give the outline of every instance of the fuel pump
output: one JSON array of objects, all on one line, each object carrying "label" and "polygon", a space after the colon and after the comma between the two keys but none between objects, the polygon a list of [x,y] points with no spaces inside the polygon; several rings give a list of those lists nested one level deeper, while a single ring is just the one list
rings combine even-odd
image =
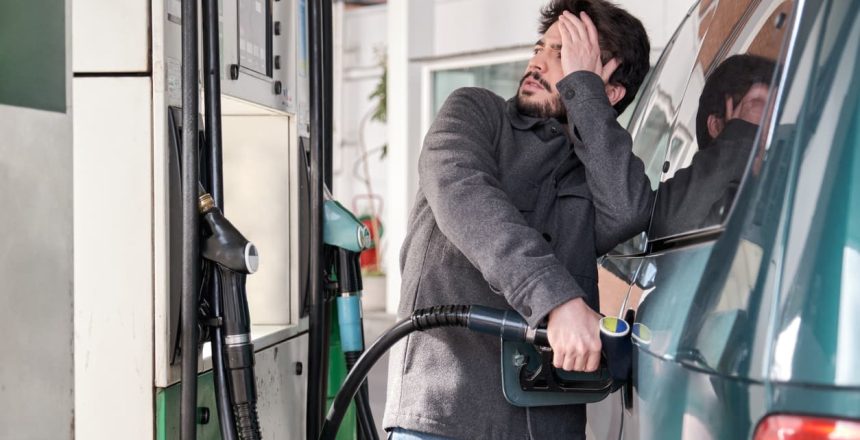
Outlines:
[{"label": "fuel pump", "polygon": [[[360,253],[372,247],[372,241],[369,229],[327,193],[324,208],[323,240],[325,244],[326,266],[329,277],[333,282],[331,292],[334,297],[342,350],[348,370],[351,371],[364,350],[364,341],[362,311],[362,281],[359,261]],[[355,401],[358,415],[359,439],[376,440],[378,436],[369,403],[369,394],[365,380],[355,396]]]}]

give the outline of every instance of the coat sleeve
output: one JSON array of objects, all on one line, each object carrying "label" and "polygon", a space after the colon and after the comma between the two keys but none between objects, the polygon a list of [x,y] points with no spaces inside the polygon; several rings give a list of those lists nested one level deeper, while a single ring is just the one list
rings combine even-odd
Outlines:
[{"label": "coat sleeve", "polygon": [[609,102],[601,77],[591,72],[580,71],[568,75],[558,83],[557,87],[567,111],[569,121],[582,142],[575,144],[575,152],[585,166],[587,183],[592,194],[595,211],[595,245],[599,255],[606,253],[618,244],[647,229],[653,201],[653,194],[641,160],[632,153],[632,140],[630,134],[616,121],[617,113]]},{"label": "coat sleeve", "polygon": [[585,292],[555,256],[552,249],[539,232],[530,227],[501,186],[495,151],[498,135],[504,116],[495,96],[480,89],[467,88],[455,91],[444,104],[425,138],[419,161],[419,183],[440,230],[482,274],[487,281],[504,295],[508,303],[532,325],[536,325],[555,307],[571,299],[585,296]]}]

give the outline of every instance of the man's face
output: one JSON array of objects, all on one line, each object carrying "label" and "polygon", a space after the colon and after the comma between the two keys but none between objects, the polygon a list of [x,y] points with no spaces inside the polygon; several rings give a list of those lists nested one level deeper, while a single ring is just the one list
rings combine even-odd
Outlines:
[{"label": "man's face", "polygon": [[528,64],[525,74],[521,80],[516,98],[517,109],[522,113],[531,116],[544,118],[549,117],[564,119],[566,112],[556,87],[556,83],[564,77],[561,62],[561,37],[558,21],[551,26],[534,47],[534,53]]},{"label": "man's face", "polygon": [[764,83],[754,83],[737,104],[732,97],[726,97],[724,115],[721,117],[716,114],[709,115],[708,122],[708,130],[711,138],[716,138],[721,133],[725,126],[730,120],[739,119],[758,125],[761,121],[766,105],[769,92],[769,85]]}]

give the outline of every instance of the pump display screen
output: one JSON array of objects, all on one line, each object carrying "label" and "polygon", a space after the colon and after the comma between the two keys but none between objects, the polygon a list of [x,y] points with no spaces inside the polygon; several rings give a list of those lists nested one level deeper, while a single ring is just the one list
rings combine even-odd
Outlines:
[{"label": "pump display screen", "polygon": [[272,23],[271,0],[238,0],[239,63],[242,67],[267,76],[272,77]]}]

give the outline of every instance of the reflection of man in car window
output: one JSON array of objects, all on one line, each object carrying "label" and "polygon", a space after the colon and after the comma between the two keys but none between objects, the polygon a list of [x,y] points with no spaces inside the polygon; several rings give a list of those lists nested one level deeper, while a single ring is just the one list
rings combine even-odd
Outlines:
[{"label": "reflection of man in car window", "polygon": [[755,55],[736,55],[726,59],[718,66],[707,80],[700,98],[696,121],[696,132],[699,148],[689,167],[678,170],[672,178],[660,184],[658,192],[650,237],[659,238],[718,224],[722,221],[733,200],[750,155],[751,149],[764,109],[774,68],[773,61]]}]

